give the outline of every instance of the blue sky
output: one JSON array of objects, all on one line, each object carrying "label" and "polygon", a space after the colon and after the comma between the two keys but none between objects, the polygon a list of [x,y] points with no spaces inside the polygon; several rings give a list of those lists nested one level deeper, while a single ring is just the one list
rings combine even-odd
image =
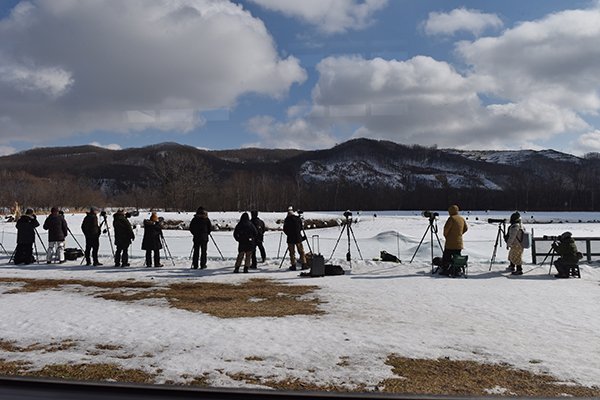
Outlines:
[{"label": "blue sky", "polygon": [[0,155],[36,147],[91,144],[117,149],[173,141],[202,148],[219,149],[247,147],[319,149],[357,137],[392,140],[399,143],[467,149],[553,149],[580,155],[600,148],[600,1],[520,0],[487,1],[375,0],[127,0],[3,0],[0,4]]}]

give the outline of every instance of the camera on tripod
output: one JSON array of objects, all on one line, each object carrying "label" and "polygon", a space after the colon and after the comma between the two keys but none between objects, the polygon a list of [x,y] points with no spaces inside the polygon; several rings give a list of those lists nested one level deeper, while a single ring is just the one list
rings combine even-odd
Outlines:
[{"label": "camera on tripod", "polygon": [[349,210],[348,210],[343,213],[344,217],[347,217],[345,218],[350,219],[352,217],[353,213]]},{"label": "camera on tripod", "polygon": [[133,210],[135,211],[128,212],[125,214],[126,218],[131,218],[132,216],[135,217],[139,216],[139,211],[137,210]]},{"label": "camera on tripod", "polygon": [[561,237],[559,236],[549,236],[545,235],[544,234],[543,239],[547,240],[560,241],[561,239]]},{"label": "camera on tripod", "polygon": [[428,210],[424,211],[422,211],[421,215],[426,218],[433,219],[437,218],[439,215],[440,214],[436,212],[432,212]]},{"label": "camera on tripod", "polygon": [[488,223],[493,224],[497,223],[504,224],[506,223],[506,219],[496,219],[490,218],[486,221],[488,221]]},{"label": "camera on tripod", "polygon": [[106,211],[102,210],[104,211],[101,211],[100,215],[105,218],[107,215]]}]

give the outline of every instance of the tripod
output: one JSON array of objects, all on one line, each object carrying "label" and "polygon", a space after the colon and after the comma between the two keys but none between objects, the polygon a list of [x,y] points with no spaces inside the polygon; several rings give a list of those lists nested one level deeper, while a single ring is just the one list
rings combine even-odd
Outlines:
[{"label": "tripod", "polygon": [[[221,251],[212,235],[212,234],[209,233],[209,237],[212,241],[224,262],[225,259]],[[193,244],[192,247],[190,251],[189,259],[191,260],[193,256],[194,246]]]},{"label": "tripod", "polygon": [[359,247],[352,228],[352,217],[351,219],[352,213],[349,211],[345,211],[344,215],[346,219],[339,236],[334,247],[331,255],[328,261],[329,262],[332,258],[345,230],[347,234],[347,247],[346,260],[349,262],[351,267],[351,239],[350,241],[351,235],[354,241],[357,250],[362,261],[363,258]]},{"label": "tripod", "polygon": [[492,267],[493,262],[494,263],[497,253],[497,249],[500,244],[501,247],[502,243],[502,239],[505,235],[505,222],[503,221],[498,223],[498,229],[495,241],[492,257],[490,263],[489,271],[491,271]]},{"label": "tripod", "polygon": [[111,249],[113,257],[114,259],[115,254],[113,244],[111,237],[109,226],[107,220],[106,212],[102,210],[101,215],[103,219],[99,227],[102,233],[102,228],[104,225],[104,232],[106,232],[108,236]]},{"label": "tripod", "polygon": [[420,241],[409,263],[412,263],[416,255],[428,232],[430,233],[430,240],[431,262],[432,263],[431,270],[431,274],[435,273],[434,269],[433,260],[433,246],[434,248],[433,236],[435,235],[440,248],[443,252],[443,247],[439,238],[438,233],[438,228],[436,222],[435,224],[437,213],[430,213],[428,217],[429,219],[429,224]]},{"label": "tripod", "polygon": [[169,248],[165,239],[164,236],[161,235],[160,237],[161,241],[163,244],[163,249],[165,253],[165,258],[170,258],[171,261],[173,266],[175,266],[175,263]]},{"label": "tripod", "polygon": [[550,262],[548,275],[549,274],[550,276],[552,267],[553,266],[554,256],[557,255],[555,248],[556,244],[557,246],[556,239],[554,239],[552,245],[551,243],[550,249],[540,264],[541,267],[549,256],[550,258]]}]

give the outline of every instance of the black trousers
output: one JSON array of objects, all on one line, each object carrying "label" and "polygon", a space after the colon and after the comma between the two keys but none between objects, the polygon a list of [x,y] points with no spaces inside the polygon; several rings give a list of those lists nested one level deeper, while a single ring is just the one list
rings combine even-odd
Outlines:
[{"label": "black trousers", "polygon": [[89,264],[91,263],[90,256],[90,252],[91,250],[91,255],[94,263],[98,263],[99,240],[99,236],[86,236],[86,240],[85,257],[87,263]]},{"label": "black trousers", "polygon": [[115,260],[115,266],[122,266],[124,267],[128,265],[128,253],[129,243],[125,246],[116,245]]},{"label": "black trousers", "polygon": [[30,264],[35,262],[35,259],[33,255],[33,242],[31,243],[23,243],[17,244],[14,254],[13,260],[15,264]]},{"label": "black trousers", "polygon": [[257,266],[257,260],[256,255],[257,247],[260,252],[263,262],[266,258],[266,252],[264,247],[263,242],[257,242],[255,247],[252,253],[252,268],[256,268]]},{"label": "black trousers", "polygon": [[200,257],[200,268],[206,268],[207,258],[207,247],[208,241],[193,241],[193,248],[192,265],[194,268],[198,268],[198,262]]},{"label": "black trousers", "polygon": [[[155,249],[153,250],[146,250],[145,256],[146,262],[146,266],[151,268],[152,264],[152,260],[154,259],[154,265],[155,267],[161,265],[160,262],[160,249]],[[152,252],[154,252],[154,256],[152,258]]]},{"label": "black trousers", "polygon": [[442,266],[446,268],[450,265],[452,257],[452,255],[461,255],[461,250],[459,249],[444,249],[442,259]]}]

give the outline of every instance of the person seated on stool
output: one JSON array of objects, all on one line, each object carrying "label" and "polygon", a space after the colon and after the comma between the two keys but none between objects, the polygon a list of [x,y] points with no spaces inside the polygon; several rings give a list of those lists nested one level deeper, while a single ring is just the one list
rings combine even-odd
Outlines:
[{"label": "person seated on stool", "polygon": [[461,255],[461,251],[463,248],[463,234],[467,232],[468,228],[467,224],[464,218],[459,215],[459,208],[457,205],[453,205],[448,208],[449,217],[445,223],[443,232],[445,239],[445,244],[442,259],[442,266],[439,273],[442,275],[449,275],[449,268],[451,261],[453,255]]},{"label": "person seated on stool", "polygon": [[578,250],[570,232],[565,232],[558,237],[558,243],[556,242],[552,244],[552,249],[558,254],[559,258],[554,263],[554,264],[559,274],[553,275],[557,278],[569,278],[570,267],[576,265],[577,265],[579,259]]}]

